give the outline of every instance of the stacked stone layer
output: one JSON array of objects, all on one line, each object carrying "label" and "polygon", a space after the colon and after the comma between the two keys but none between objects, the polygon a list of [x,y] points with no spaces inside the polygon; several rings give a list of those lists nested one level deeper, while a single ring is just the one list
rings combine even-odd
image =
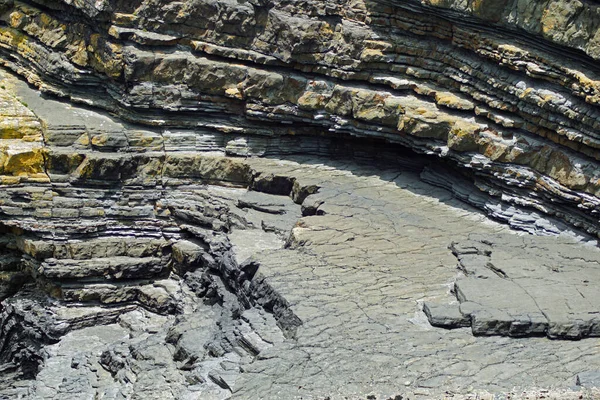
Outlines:
[{"label": "stacked stone layer", "polygon": [[[530,353],[505,338],[476,338],[462,331],[431,331],[429,324],[453,328],[470,326],[474,335],[545,336],[558,340],[598,336],[597,249],[577,245],[573,240],[595,243],[600,233],[600,179],[598,6],[592,2],[452,1],[120,1],[0,0],[0,65],[26,79],[29,85],[0,70],[0,396],[117,398],[274,397],[293,391],[299,396],[366,395],[375,380],[381,397],[402,393],[401,378],[414,396],[437,396],[447,388],[466,394],[470,385],[505,393],[514,386],[532,388],[526,378],[502,375],[494,366],[516,365],[542,385],[591,387],[599,383],[594,347],[533,337]],[[482,242],[479,236],[505,230],[479,216],[465,202],[520,230],[539,235],[565,235],[571,238],[541,240],[496,236]],[[502,289],[525,283],[518,298],[506,303]],[[458,236],[453,251],[459,259],[459,278],[446,246]],[[547,252],[540,262],[522,266],[513,262]],[[82,352],[79,342],[98,337],[97,346]],[[279,161],[292,155],[319,156],[319,164],[311,158]],[[553,310],[533,303],[551,297]],[[330,159],[347,155],[354,161],[337,164]],[[382,167],[359,166],[357,159]],[[355,366],[360,365],[372,372],[368,377]],[[549,281],[557,294],[547,294]],[[453,367],[460,358],[467,367]]]},{"label": "stacked stone layer", "polygon": [[598,67],[597,4],[586,2],[475,1],[471,2],[406,1],[262,2],[216,2],[210,0],[191,2],[130,1],[76,2],[2,2],[1,62],[44,91],[110,110],[128,120],[168,130],[166,137],[136,134],[135,141],[118,134],[79,135],[77,131],[50,134],[45,143],[50,146],[111,151],[125,148],[128,139],[131,152],[150,152],[165,148],[200,150],[212,145],[198,139],[221,135],[246,142],[247,146],[229,146],[232,153],[264,154],[264,140],[290,135],[318,135],[328,137],[367,137],[400,144],[418,152],[443,158],[464,169],[480,190],[515,208],[524,207],[543,216],[565,221],[569,225],[597,237],[600,186],[599,159]]}]

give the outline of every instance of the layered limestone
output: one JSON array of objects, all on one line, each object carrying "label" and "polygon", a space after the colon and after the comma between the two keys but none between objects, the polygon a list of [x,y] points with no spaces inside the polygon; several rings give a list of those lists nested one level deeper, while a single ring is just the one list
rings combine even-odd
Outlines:
[{"label": "layered limestone", "polygon": [[0,397],[41,399],[414,398],[521,396],[596,398],[600,381],[598,357],[599,318],[600,149],[598,102],[598,6],[592,1],[390,1],[378,0],[292,1],[248,0],[222,1],[0,0],[0,75]]},{"label": "layered limestone", "polygon": [[[340,0],[327,2],[223,1],[206,0],[190,2],[147,1],[5,1],[0,9],[0,62],[23,76],[42,91],[110,110],[126,119],[155,127],[168,127],[171,135],[184,129],[176,148],[198,148],[192,137],[225,137],[250,142],[246,154],[264,154],[262,143],[270,138],[305,135],[370,138],[400,144],[417,152],[448,160],[453,165],[461,167],[478,188],[510,208],[524,208],[530,213],[563,221],[569,226],[597,236],[600,187],[599,160],[598,66],[598,5],[588,1],[426,1]],[[72,132],[70,139],[48,140],[49,145],[112,150],[123,145],[123,139],[101,136],[85,139]],[[140,138],[138,150],[149,151],[162,145],[160,137]],[[489,215],[509,221],[513,215],[487,209]],[[526,229],[546,234],[544,226]]]},{"label": "layered limestone", "polygon": [[[560,237],[519,236],[505,225],[493,222],[460,199],[470,198],[480,206],[500,210],[493,198],[484,196],[467,178],[459,178],[422,156],[389,146],[309,137],[255,141],[164,128],[155,129],[129,124],[98,112],[44,97],[5,72],[2,81],[7,110],[18,109],[23,126],[33,126],[43,139],[5,139],[39,146],[44,157],[39,171],[9,175],[0,194],[2,310],[0,314],[0,395],[7,398],[217,399],[234,398],[441,398],[450,391],[466,398],[503,393],[523,397],[536,393],[564,398],[595,398],[598,384],[597,339],[597,313],[600,297],[594,289],[599,253],[591,237],[565,228],[558,220],[538,218],[512,210],[512,217],[522,227],[546,226],[546,232],[563,230]],[[515,285],[527,280],[537,296],[558,297],[543,310],[524,309],[511,313],[497,280]],[[492,261],[506,276],[486,276],[461,254],[479,246]],[[543,324],[524,324],[521,315],[549,310],[559,317]],[[472,329],[437,329],[442,318]],[[251,148],[261,148],[267,157],[246,157]],[[521,309],[531,304],[521,299],[510,297]],[[517,341],[504,336],[527,336]],[[52,145],[71,140],[69,146]],[[578,290],[582,300],[570,295]],[[526,259],[529,265],[512,261]]]}]

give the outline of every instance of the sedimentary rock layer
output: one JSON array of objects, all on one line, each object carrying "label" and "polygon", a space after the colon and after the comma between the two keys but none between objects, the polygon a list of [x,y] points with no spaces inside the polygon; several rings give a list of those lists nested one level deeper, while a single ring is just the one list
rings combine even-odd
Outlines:
[{"label": "sedimentary rock layer", "polygon": [[[600,295],[597,290],[600,183],[597,5],[591,2],[460,1],[171,1],[0,0],[0,64],[28,82],[0,70],[0,396],[42,398],[179,398],[383,397],[438,397],[447,391],[508,392],[514,389],[576,388],[575,396],[596,395],[590,388],[599,384],[597,344]],[[522,237],[476,212],[469,204],[523,232],[561,238]],[[506,300],[506,290],[519,295]]]},{"label": "sedimentary rock layer", "polygon": [[[447,244],[482,239],[497,246],[492,258],[508,254],[525,257],[560,255],[557,250],[568,248],[590,261],[599,254],[595,247],[576,242],[584,236],[528,240],[530,250],[510,246],[523,240],[503,225],[495,224],[456,197],[472,198],[489,207],[494,205],[465,178],[460,179],[423,157],[397,149],[306,137],[299,141],[281,138],[259,142],[271,157],[226,157],[227,148],[239,151],[249,148],[238,138],[201,137],[182,130],[174,134],[120,121],[100,113],[43,97],[6,73],[2,78],[4,109],[14,115],[11,126],[31,128],[30,139],[4,139],[8,157],[2,161],[23,172],[6,177],[0,196],[2,310],[0,314],[0,395],[10,398],[208,398],[379,397],[437,398],[447,392],[508,393],[535,388],[576,389],[569,396],[593,396],[599,369],[596,342],[529,337],[517,341],[502,336],[508,321],[487,318],[487,330],[448,330],[431,327],[422,309],[423,303],[458,310],[452,289],[474,279],[473,291],[460,290],[472,304],[478,300],[481,307],[462,319],[479,327],[486,311],[507,309],[493,292],[483,300],[472,297],[478,284],[485,291],[487,281],[464,266],[461,273]],[[597,308],[598,298],[593,291],[574,305],[581,308],[562,314],[561,331],[548,327],[544,332],[557,339],[576,339],[596,334],[577,321],[582,314]],[[66,137],[73,132],[79,137],[121,138],[121,149],[58,148],[44,144],[48,137]],[[132,149],[149,136],[171,147],[138,153]],[[174,141],[189,137],[213,151],[178,150]],[[589,288],[588,283],[571,280],[549,293]],[[591,275],[597,268],[582,262],[575,274]],[[550,277],[533,270],[529,279],[544,284]],[[285,155],[300,147],[312,156]],[[453,191],[432,186],[425,181],[442,182]],[[560,273],[569,273],[570,265],[556,265]],[[513,270],[500,266],[513,279]],[[539,337],[541,329],[526,332]]]},{"label": "sedimentary rock layer", "polygon": [[[373,138],[401,144],[415,151],[443,158],[464,169],[479,190],[496,198],[507,208],[524,208],[542,218],[551,217],[597,237],[600,188],[598,119],[598,5],[591,2],[549,1],[373,1],[200,1],[184,2],[150,1],[39,1],[2,1],[0,34],[0,62],[25,77],[43,91],[113,111],[131,121],[167,128],[167,136],[139,136],[134,151],[154,151],[176,135],[175,148],[197,150],[207,145],[193,138],[226,135],[230,153],[263,154],[265,139],[290,135],[349,136]],[[67,135],[50,134],[45,143],[50,146],[108,151],[122,148],[125,139],[119,135],[80,136],[76,129]],[[496,209],[489,214],[509,221],[512,215]],[[544,234],[545,225],[530,229]]]}]

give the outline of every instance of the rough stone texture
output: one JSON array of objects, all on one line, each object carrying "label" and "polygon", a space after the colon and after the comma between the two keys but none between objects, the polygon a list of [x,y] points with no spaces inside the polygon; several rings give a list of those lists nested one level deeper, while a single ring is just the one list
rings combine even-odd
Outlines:
[{"label": "rough stone texture", "polygon": [[428,318],[432,325],[450,328],[464,326],[465,319],[475,335],[504,335],[517,337],[535,335],[546,335],[551,338],[579,339],[586,336],[600,336],[600,313],[598,309],[600,270],[600,252],[595,247],[583,251],[567,240],[545,240],[539,237],[491,236],[473,235],[469,240],[452,244],[451,249],[459,261],[459,267],[465,274],[457,279],[453,289],[461,306],[429,306]]},{"label": "rough stone texture", "polygon": [[598,317],[599,178],[597,6],[594,2],[452,1],[161,1],[0,0],[0,63],[41,91],[0,70],[0,397],[43,399],[405,398],[598,397]]},{"label": "rough stone texture", "polygon": [[[542,338],[532,338],[520,341],[504,338],[471,336],[469,331],[431,329],[420,307],[424,301],[447,301],[449,288],[457,276],[446,245],[448,238],[466,238],[470,235],[496,235],[507,230],[464,208],[447,193],[433,189],[422,183],[413,174],[384,171],[377,173],[341,163],[318,167],[331,177],[322,177],[320,192],[305,199],[321,203],[316,215],[304,217],[293,230],[286,250],[267,250],[254,256],[261,266],[259,271],[268,278],[272,287],[285,294],[294,312],[304,322],[297,332],[295,343],[284,342],[247,366],[235,398],[251,398],[266,393],[267,398],[290,392],[299,398],[303,396],[364,398],[371,393],[381,398],[393,397],[402,383],[408,385],[399,392],[411,396],[438,397],[440,388],[460,393],[471,387],[506,393],[514,387],[525,388],[533,382],[540,387],[559,387],[572,379],[561,373],[573,366],[570,354],[577,353],[575,364],[583,361],[586,370],[596,370],[593,352],[597,342],[557,342]],[[270,388],[265,388],[265,381],[274,382]],[[314,179],[316,174],[310,172],[306,179]]]},{"label": "rough stone texture", "polygon": [[[599,139],[599,5],[591,1],[544,0],[460,1],[409,0],[261,1],[214,1],[112,0],[94,1],[28,0],[24,2],[4,0],[0,9],[0,63],[21,75],[43,91],[109,110],[128,120],[156,128],[125,134],[118,129],[85,133],[78,127],[50,130],[44,140],[50,146],[109,151],[126,148],[135,153],[161,150],[203,150],[221,146],[231,155],[281,154],[278,138],[302,135],[373,138],[407,146],[415,151],[442,158],[462,169],[478,190],[497,199],[497,206],[484,208],[491,216],[513,222],[513,226],[542,234],[557,233],[552,223],[532,226],[532,221],[513,215],[535,213],[535,220],[553,218],[598,237],[600,199]],[[5,167],[6,171],[40,173],[41,156],[33,142]],[[297,153],[303,150],[301,145],[288,147]],[[27,156],[27,168],[18,160]],[[82,159],[69,159],[73,166]]]},{"label": "rough stone texture", "polygon": [[[491,392],[527,396],[530,390],[560,398],[596,397],[598,341],[551,341],[544,337],[521,339],[473,336],[469,329],[441,330],[429,325],[426,314],[439,316],[451,325],[456,312],[446,315],[422,304],[448,304],[450,288],[461,285],[448,244],[456,241],[455,249],[471,249],[469,242],[485,237],[498,243],[498,251],[479,251],[486,257],[514,254],[510,244],[528,242],[527,251],[536,256],[568,257],[572,252],[582,256],[557,273],[593,273],[597,249],[574,242],[590,238],[568,228],[560,238],[520,237],[471,208],[453,193],[478,192],[467,180],[454,180],[450,191],[427,184],[421,176],[443,176],[423,157],[364,145],[346,160],[319,156],[352,148],[329,141],[306,141],[316,156],[283,156],[293,143],[280,140],[270,143],[283,149],[279,158],[238,158],[225,156],[225,149],[214,144],[211,152],[164,150],[140,153],[128,147],[143,130],[100,113],[41,97],[7,74],[4,78],[7,102],[28,105],[22,114],[39,123],[43,136],[124,135],[126,148],[80,150],[75,146],[43,146],[45,181],[24,173],[0,192],[4,300],[0,318],[2,332],[0,392],[3,397],[44,399],[83,398],[191,399],[258,398],[399,398],[440,398],[446,394],[490,396]],[[598,310],[598,298],[590,294],[589,303]],[[579,338],[564,330],[557,337]],[[379,159],[366,158],[376,148]]]}]

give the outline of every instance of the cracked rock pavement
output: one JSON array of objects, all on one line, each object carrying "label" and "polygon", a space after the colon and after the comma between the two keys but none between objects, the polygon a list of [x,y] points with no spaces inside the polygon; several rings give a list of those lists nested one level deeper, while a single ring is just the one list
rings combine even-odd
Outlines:
[{"label": "cracked rock pavement", "polygon": [[[501,225],[493,222],[456,200],[448,192],[424,184],[413,173],[376,169],[343,162],[300,160],[301,164],[282,163],[279,173],[293,176],[304,185],[317,180],[321,190],[306,199],[302,208],[314,213],[299,219],[284,249],[266,249],[253,255],[269,284],[286,297],[292,310],[303,322],[295,337],[260,353],[256,359],[242,368],[243,372],[233,392],[233,398],[364,398],[369,395],[387,399],[399,394],[427,398],[440,396],[444,393],[467,393],[472,390],[499,393],[538,388],[577,388],[581,376],[594,376],[600,368],[600,343],[597,338],[578,341],[554,341],[544,337],[518,339],[496,336],[476,336],[468,329],[447,330],[432,328],[422,310],[423,302],[443,304],[457,303],[452,290],[472,278],[456,268],[456,260],[447,246],[452,242],[494,240],[500,250],[491,254],[509,275],[518,273],[522,277],[552,279],[553,272],[542,269],[542,257],[582,254],[574,264],[564,260],[561,269],[597,273],[598,248],[577,243],[566,237],[544,238],[518,235]],[[553,294],[563,289],[541,280],[538,290]],[[598,310],[600,297],[592,297],[585,311]],[[499,292],[495,298],[513,298],[513,292]],[[496,281],[482,277],[480,281],[492,285]],[[592,386],[598,383],[588,378],[587,385]],[[516,263],[520,259],[530,260],[528,264]],[[597,262],[590,266],[585,261]]]}]

